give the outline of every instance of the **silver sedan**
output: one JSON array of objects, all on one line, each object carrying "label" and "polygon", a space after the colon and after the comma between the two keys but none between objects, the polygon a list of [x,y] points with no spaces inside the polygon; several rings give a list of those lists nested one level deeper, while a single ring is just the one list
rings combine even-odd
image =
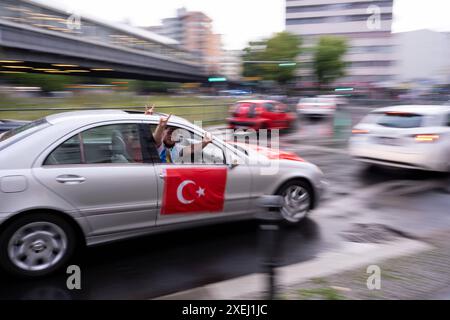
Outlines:
[{"label": "silver sedan", "polygon": [[[298,223],[318,204],[324,186],[323,175],[318,167],[292,154],[236,143],[229,143],[217,137],[201,151],[200,157],[193,154],[187,159],[172,163],[162,161],[152,136],[161,115],[145,115],[141,113],[112,110],[95,110],[51,115],[0,135],[0,266],[12,274],[23,276],[40,276],[52,273],[67,263],[77,246],[92,245],[163,231],[233,220],[254,218],[258,211],[257,199],[263,195],[282,195],[284,200],[281,215],[288,223]],[[206,136],[203,129],[179,117],[171,117],[168,125],[179,130],[176,142],[186,146]]]}]

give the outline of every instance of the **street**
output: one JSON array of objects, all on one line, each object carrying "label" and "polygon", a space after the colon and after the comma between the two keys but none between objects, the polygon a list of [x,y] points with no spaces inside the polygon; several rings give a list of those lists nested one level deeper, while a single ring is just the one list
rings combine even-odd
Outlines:
[{"label": "street", "polygon": [[[307,261],[314,258],[317,254],[340,246],[343,241],[371,241],[382,239],[392,233],[414,238],[424,238],[431,233],[450,229],[450,217],[448,208],[450,201],[448,190],[449,177],[443,174],[368,167],[354,161],[347,155],[345,139],[349,128],[368,112],[361,107],[338,111],[334,119],[301,119],[294,131],[282,135],[280,149],[293,151],[306,160],[314,163],[322,169],[329,184],[329,189],[319,208],[311,213],[310,217],[298,227],[283,227],[281,237],[280,264],[286,265]],[[80,265],[82,272],[82,289],[69,291],[66,286],[67,275],[63,272],[48,278],[24,281],[11,279],[4,274],[0,275],[0,299],[149,299],[261,271],[261,251],[258,245],[259,230],[257,221],[247,221],[198,228],[149,236],[85,249],[74,258],[72,264]],[[373,232],[364,232],[374,227]]]}]

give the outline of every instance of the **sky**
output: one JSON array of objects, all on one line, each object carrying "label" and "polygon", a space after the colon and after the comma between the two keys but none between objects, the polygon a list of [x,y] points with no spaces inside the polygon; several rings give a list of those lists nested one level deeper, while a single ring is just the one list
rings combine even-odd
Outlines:
[{"label": "sky", "polygon": [[[222,34],[222,42],[226,49],[243,49],[249,41],[261,39],[269,36],[284,29],[285,9],[285,0],[114,0],[38,0],[48,4],[55,4],[72,12],[87,13],[92,16],[111,21],[128,21],[137,26],[147,26],[160,24],[161,19],[168,17],[175,16],[177,8],[184,7],[193,11],[202,11],[213,19],[213,26],[214,32]],[[393,32],[407,31],[426,28],[441,31],[450,31],[450,20],[447,16],[450,12],[450,0],[394,0],[394,19]]]}]

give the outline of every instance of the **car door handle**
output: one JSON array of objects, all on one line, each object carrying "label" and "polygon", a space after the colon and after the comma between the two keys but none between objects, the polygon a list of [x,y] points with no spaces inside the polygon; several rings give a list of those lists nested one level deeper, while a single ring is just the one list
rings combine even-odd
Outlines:
[{"label": "car door handle", "polygon": [[56,178],[56,181],[60,183],[67,184],[77,184],[82,183],[87,180],[86,179],[86,178],[76,175],[61,175]]}]

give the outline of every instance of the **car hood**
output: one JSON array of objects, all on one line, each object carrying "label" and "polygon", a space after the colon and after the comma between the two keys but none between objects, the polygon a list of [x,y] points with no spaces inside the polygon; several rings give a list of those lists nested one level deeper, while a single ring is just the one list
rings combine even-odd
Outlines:
[{"label": "car hood", "polygon": [[264,147],[258,145],[242,143],[238,142],[233,142],[233,144],[245,150],[249,155],[249,156],[253,155],[262,156],[270,160],[284,160],[300,162],[307,162],[303,158],[292,152],[284,151],[279,149]]}]

